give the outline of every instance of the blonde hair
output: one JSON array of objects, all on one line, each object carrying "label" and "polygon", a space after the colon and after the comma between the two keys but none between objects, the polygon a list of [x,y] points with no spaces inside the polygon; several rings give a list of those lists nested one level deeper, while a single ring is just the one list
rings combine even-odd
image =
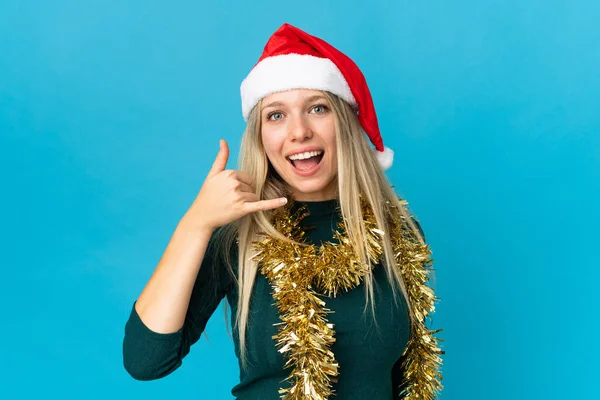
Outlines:
[{"label": "blonde hair", "polygon": [[[351,106],[333,93],[324,91],[334,114],[336,135],[338,167],[337,185],[342,218],[348,235],[360,260],[368,262],[365,226],[363,220],[359,194],[371,205],[378,226],[386,232],[387,223],[384,206],[387,200],[404,214],[404,220],[420,242],[424,244],[424,238],[412,217],[405,211],[377,161],[373,150]],[[258,239],[258,234],[262,232],[272,237],[291,242],[274,228],[270,222],[271,210],[247,215],[217,231],[219,237],[215,240],[229,270],[236,280],[239,294],[235,319],[233,326],[238,330],[241,367],[246,368],[246,332],[248,324],[250,299],[257,272],[257,265],[252,260],[252,241]],[[289,186],[279,176],[270,164],[262,144],[261,134],[260,101],[251,112],[242,139],[238,160],[238,169],[247,173],[254,178],[254,190],[260,199],[270,199],[290,195]],[[397,267],[389,236],[385,235],[383,239],[384,265],[397,304],[399,287],[408,305],[411,323],[415,318],[401,273]],[[375,324],[375,312],[372,274],[366,274],[365,279],[365,314],[370,304]],[[230,250],[238,242],[238,274],[233,273]],[[227,302],[224,302],[225,317],[227,321]]]}]

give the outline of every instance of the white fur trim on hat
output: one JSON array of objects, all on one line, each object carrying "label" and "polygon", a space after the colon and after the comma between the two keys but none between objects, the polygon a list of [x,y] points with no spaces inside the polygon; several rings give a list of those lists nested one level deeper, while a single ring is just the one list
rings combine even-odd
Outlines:
[{"label": "white fur trim on hat", "polygon": [[242,109],[244,120],[247,121],[250,111],[262,98],[272,93],[301,88],[319,90],[327,90],[337,95],[356,108],[357,103],[346,80],[335,64],[329,58],[321,58],[309,55],[291,54],[286,54],[265,58],[257,64],[243,81],[240,88],[242,101]]},{"label": "white fur trim on hat", "polygon": [[392,166],[394,155],[394,151],[387,147],[384,147],[384,151],[381,152],[374,149],[376,153],[376,157],[379,164],[383,170],[386,170]]}]

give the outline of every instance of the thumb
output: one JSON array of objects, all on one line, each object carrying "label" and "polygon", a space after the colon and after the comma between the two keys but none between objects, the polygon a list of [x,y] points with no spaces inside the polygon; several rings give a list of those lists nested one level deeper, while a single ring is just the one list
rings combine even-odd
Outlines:
[{"label": "thumb", "polygon": [[227,142],[223,139],[220,140],[220,149],[210,171],[209,172],[208,176],[212,176],[224,170],[225,170],[228,160],[229,154],[229,150]]}]

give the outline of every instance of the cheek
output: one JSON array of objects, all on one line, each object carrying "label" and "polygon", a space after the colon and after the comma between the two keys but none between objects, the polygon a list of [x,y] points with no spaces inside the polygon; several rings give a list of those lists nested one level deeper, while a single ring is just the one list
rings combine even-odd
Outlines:
[{"label": "cheek", "polygon": [[267,130],[263,130],[261,134],[262,143],[265,150],[266,150],[268,154],[274,146],[273,139],[273,135],[268,131]]},{"label": "cheek", "polygon": [[272,131],[264,130],[262,133],[262,143],[266,153],[272,163],[274,158],[281,154],[282,149],[283,141],[277,133]]},{"label": "cheek", "polygon": [[323,127],[324,137],[328,147],[331,149],[333,158],[334,157],[335,159],[337,155],[337,148],[335,128],[333,121],[332,122]]}]

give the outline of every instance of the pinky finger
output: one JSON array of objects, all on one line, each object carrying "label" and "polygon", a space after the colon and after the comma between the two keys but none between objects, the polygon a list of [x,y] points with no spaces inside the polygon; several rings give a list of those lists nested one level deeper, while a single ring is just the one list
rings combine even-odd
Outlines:
[{"label": "pinky finger", "polygon": [[253,202],[247,202],[244,204],[244,208],[247,213],[250,213],[260,211],[265,211],[278,208],[282,206],[287,203],[287,199],[285,197],[281,198],[278,198],[266,200],[262,200]]}]

